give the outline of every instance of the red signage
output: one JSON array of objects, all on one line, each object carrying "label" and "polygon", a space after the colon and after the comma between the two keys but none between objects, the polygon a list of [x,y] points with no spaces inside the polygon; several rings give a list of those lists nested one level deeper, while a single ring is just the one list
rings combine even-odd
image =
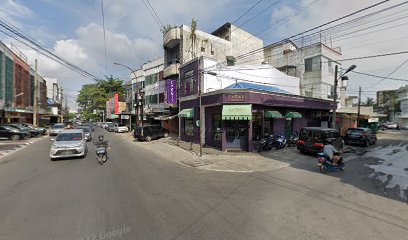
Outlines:
[{"label": "red signage", "polygon": [[114,108],[115,114],[119,114],[120,113],[119,110],[119,96],[120,95],[116,94],[114,96]]}]

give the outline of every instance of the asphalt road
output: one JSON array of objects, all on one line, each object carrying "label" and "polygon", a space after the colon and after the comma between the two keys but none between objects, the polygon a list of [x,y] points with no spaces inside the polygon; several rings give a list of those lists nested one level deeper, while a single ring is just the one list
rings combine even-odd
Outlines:
[{"label": "asphalt road", "polygon": [[[109,161],[101,167],[97,162],[92,143],[88,143],[89,151],[87,158],[51,161],[48,155],[51,142],[47,139],[33,144],[20,151],[5,157],[0,164],[0,239],[35,240],[56,239],[60,240],[129,239],[274,239],[408,239],[408,207],[406,203],[390,199],[368,191],[354,183],[345,181],[338,175],[342,173],[322,174],[310,169],[292,166],[264,173],[236,173],[214,172],[187,167],[161,157],[115,135],[98,129],[93,136],[103,132],[110,142]],[[173,153],[169,152],[169,157],[178,158]]]}]

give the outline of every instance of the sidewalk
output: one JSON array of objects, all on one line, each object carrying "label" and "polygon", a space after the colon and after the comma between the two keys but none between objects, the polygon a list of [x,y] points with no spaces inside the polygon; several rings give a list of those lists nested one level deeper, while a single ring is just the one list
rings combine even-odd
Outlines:
[{"label": "sidewalk", "polygon": [[[289,166],[291,164],[280,161],[274,159],[269,156],[263,156],[257,153],[241,152],[223,152],[217,149],[203,147],[203,157],[199,157],[199,145],[181,141],[178,142],[176,137],[173,136],[149,142],[144,142],[134,141],[132,136],[128,134],[120,136],[132,141],[139,146],[144,148],[157,154],[168,160],[199,169],[214,171],[231,172],[239,172],[243,173],[252,172],[269,171]],[[177,158],[172,157],[177,155]],[[296,150],[291,148],[290,150]]]}]

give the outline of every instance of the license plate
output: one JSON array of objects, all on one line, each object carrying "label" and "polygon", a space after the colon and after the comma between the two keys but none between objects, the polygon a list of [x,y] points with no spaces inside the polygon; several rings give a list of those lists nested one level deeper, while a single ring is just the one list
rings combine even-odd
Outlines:
[{"label": "license plate", "polygon": [[73,154],[73,151],[64,151],[60,154],[63,155],[69,155]]}]

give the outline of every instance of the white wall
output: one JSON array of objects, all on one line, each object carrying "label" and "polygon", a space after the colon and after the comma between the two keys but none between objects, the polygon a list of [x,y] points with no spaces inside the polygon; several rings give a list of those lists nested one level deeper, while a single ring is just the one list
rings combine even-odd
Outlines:
[{"label": "white wall", "polygon": [[[225,88],[237,82],[246,82],[254,84],[262,84],[279,88],[293,94],[298,95],[300,94],[299,87],[300,78],[289,76],[272,67],[273,66],[265,64],[263,65],[247,65],[231,66],[212,70],[217,76],[206,74],[203,75],[204,81],[203,92],[209,92]],[[215,64],[214,60],[204,59],[204,70]]]}]

